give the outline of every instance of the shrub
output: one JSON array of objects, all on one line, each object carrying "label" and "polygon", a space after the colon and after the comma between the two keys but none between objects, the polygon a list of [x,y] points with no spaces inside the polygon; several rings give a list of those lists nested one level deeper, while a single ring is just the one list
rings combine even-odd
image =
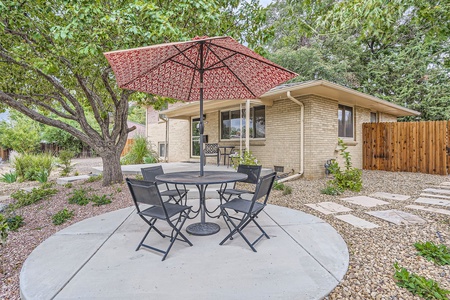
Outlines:
[{"label": "shrub", "polygon": [[111,203],[111,198],[106,195],[98,196],[99,195],[94,195],[91,197],[91,201],[94,203],[93,206],[98,206],[105,205]]},{"label": "shrub", "polygon": [[65,176],[69,175],[73,168],[71,161],[75,155],[75,152],[74,152],[70,150],[61,150],[59,153],[58,161],[61,166],[62,170],[60,175]]},{"label": "shrub", "polygon": [[442,245],[435,245],[434,243],[430,242],[418,242],[414,244],[415,248],[419,251],[418,254],[424,257],[429,261],[432,261],[438,265],[450,265],[450,252],[446,245],[440,244]]},{"label": "shrub", "polygon": [[450,294],[450,291],[441,288],[438,283],[433,280],[420,276],[410,272],[404,268],[399,267],[397,261],[394,265],[395,271],[394,278],[398,286],[405,288],[412,293],[426,299],[448,299],[446,295]]},{"label": "shrub", "polygon": [[283,183],[279,183],[278,181],[274,181],[274,183],[272,189],[277,190],[284,190],[285,186]]},{"label": "shrub", "polygon": [[6,219],[6,223],[8,224],[9,230],[13,231],[17,231],[16,230],[24,225],[23,217],[19,215],[14,215],[16,216],[12,216]]},{"label": "shrub", "polygon": [[59,225],[65,223],[65,222],[73,217],[74,213],[73,211],[69,211],[66,209],[62,209],[64,210],[61,210],[54,215],[52,217],[52,223],[55,225]]},{"label": "shrub", "polygon": [[69,189],[73,187],[73,184],[71,183],[68,183],[64,184],[64,188],[65,187]]},{"label": "shrub", "polygon": [[328,187],[327,191],[330,192],[332,191],[340,193],[347,189],[352,191],[359,192],[362,187],[362,180],[361,178],[362,174],[361,170],[352,167],[350,153],[346,149],[348,148],[345,144],[342,139],[338,139],[338,144],[340,147],[340,155],[344,158],[345,164],[345,170],[341,170],[339,164],[334,160],[329,167],[330,172],[334,178],[328,182]]},{"label": "shrub", "polygon": [[87,196],[88,191],[87,190],[83,188],[79,188],[70,193],[71,197],[68,198],[69,203],[72,204],[77,204],[82,206],[87,205],[90,201],[90,199],[88,195]]},{"label": "shrub", "polygon": [[16,172],[9,172],[11,173],[7,173],[3,174],[0,178],[0,181],[8,183],[12,183],[16,182],[17,178],[17,176]]},{"label": "shrub", "polygon": [[158,162],[157,155],[151,148],[151,146],[145,137],[141,136],[136,136],[132,145],[131,144],[130,150],[121,160],[121,164],[125,165],[132,164],[144,164],[144,158],[148,157],[147,161],[151,157],[153,162]]},{"label": "shrub", "polygon": [[286,195],[292,194],[292,187],[288,186],[284,186],[286,187],[283,189],[283,193],[281,194]]},{"label": "shrub", "polygon": [[37,155],[27,154],[22,154],[14,159],[13,163],[13,167],[15,168],[17,176],[22,180],[37,180],[37,175],[42,173],[45,169],[47,172],[46,178],[50,175],[53,165],[53,157],[49,154],[41,154]]},{"label": "shrub", "polygon": [[333,195],[339,195],[343,192],[340,188],[330,185],[326,185],[328,186],[320,191],[322,194]]},{"label": "shrub", "polygon": [[15,199],[17,201],[12,205],[12,209],[17,209],[21,207],[30,205],[39,201],[43,199],[45,199],[57,193],[57,189],[45,188],[39,187],[41,188],[34,188],[31,192],[27,192],[22,190],[20,190],[12,194],[11,193],[11,198]]},{"label": "shrub", "polygon": [[7,222],[5,218],[1,213],[0,216],[0,244],[3,245],[5,244],[8,236],[9,227]]},{"label": "shrub", "polygon": [[37,172],[36,171],[35,178],[36,180],[41,183],[46,183],[48,181],[48,177],[49,175],[47,170],[46,169],[42,169]]},{"label": "shrub", "polygon": [[144,163],[147,164],[157,163],[159,161],[156,156],[147,156],[145,157],[144,158]]},{"label": "shrub", "polygon": [[230,155],[233,167],[236,169],[240,164],[247,165],[259,165],[258,161],[253,155],[250,151],[245,150],[242,156],[241,156],[237,153]]},{"label": "shrub", "polygon": [[91,176],[89,178],[85,180],[85,183],[90,183],[99,181],[103,179],[103,175],[101,174],[97,175]]}]

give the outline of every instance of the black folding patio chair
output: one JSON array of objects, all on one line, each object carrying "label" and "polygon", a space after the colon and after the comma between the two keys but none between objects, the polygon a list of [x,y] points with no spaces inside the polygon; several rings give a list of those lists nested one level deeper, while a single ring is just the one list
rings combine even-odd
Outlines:
[{"label": "black folding patio chair", "polygon": [[[254,190],[236,189],[236,181],[232,188],[227,188],[227,184],[222,184],[219,190],[217,190],[220,196],[220,200],[222,205],[224,199],[226,203],[234,196],[238,196],[240,199],[243,194],[254,194]],[[262,167],[263,166],[247,165],[239,165],[237,171],[237,172],[246,174],[248,175],[247,179],[239,182],[252,184],[256,185],[259,179]]]},{"label": "black folding patio chair", "polygon": [[[132,179],[126,178],[127,183],[139,216],[150,226],[136,249],[137,252],[142,246],[164,254],[162,261],[164,261],[175,241],[176,240],[185,242],[192,246],[192,243],[180,232],[183,226],[188,217],[191,210],[191,206],[182,205],[165,202],[163,201],[159,192],[157,184],[154,182]],[[166,250],[159,249],[144,243],[145,240],[152,229],[162,237],[170,237],[170,244]],[[167,235],[161,232],[155,225],[158,220],[164,220],[171,228],[171,234]],[[150,205],[150,207],[141,210],[140,204]],[[178,238],[179,235],[182,239]]]},{"label": "black folding patio chair", "polygon": [[[270,238],[258,223],[256,219],[261,211],[263,210],[267,203],[268,198],[276,176],[275,172],[260,178],[254,194],[252,200],[248,200],[240,198],[233,199],[221,205],[220,206],[222,215],[225,221],[229,226],[230,232],[220,243],[222,246],[228,239],[232,240],[234,235],[238,233],[250,247],[255,252],[257,252],[254,246],[262,237]],[[262,233],[254,242],[250,242],[242,232],[252,221]],[[230,214],[228,210],[232,210],[238,213],[238,215]]]},{"label": "black folding patio chair", "polygon": [[[141,168],[141,172],[143,177],[145,181],[156,182],[160,191],[161,196],[168,197],[168,201],[173,200],[179,204],[183,204],[183,197],[184,199],[184,205],[188,204],[187,203],[187,194],[189,190],[183,185],[182,186],[175,185],[175,189],[170,189],[168,183],[157,182],[156,177],[156,176],[165,174],[162,166],[158,165],[158,166],[149,167],[145,168]],[[161,188],[164,187],[165,189]]]}]

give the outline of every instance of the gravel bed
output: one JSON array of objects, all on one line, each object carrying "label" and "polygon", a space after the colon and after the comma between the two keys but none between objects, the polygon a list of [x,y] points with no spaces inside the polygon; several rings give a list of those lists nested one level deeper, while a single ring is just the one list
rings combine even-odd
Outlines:
[{"label": "gravel bed", "polygon": [[[350,253],[350,265],[347,273],[341,282],[326,299],[419,299],[404,289],[397,287],[393,279],[394,270],[393,265],[396,261],[402,266],[415,273],[437,281],[443,288],[450,289],[450,266],[437,266],[417,255],[413,244],[418,241],[431,241],[438,244],[443,243],[450,247],[450,221],[448,216],[426,212],[408,210],[403,206],[412,204],[424,188],[438,185],[445,181],[450,181],[450,177],[412,173],[399,173],[375,171],[363,171],[363,190],[359,193],[348,192],[339,196],[320,195],[320,189],[326,186],[327,179],[313,180],[300,180],[284,183],[292,187],[293,193],[284,197],[280,191],[273,191],[270,198],[270,203],[303,211],[321,218],[333,226],[342,236],[346,242]],[[22,264],[34,248],[57,231],[89,217],[131,206],[132,201],[125,183],[102,188],[100,181],[93,183],[75,183],[72,188],[56,186],[59,192],[51,198],[20,209],[18,213],[24,217],[25,225],[16,232],[10,232],[7,245],[0,248],[0,299],[20,299],[19,290],[19,275]],[[358,229],[330,215],[324,215],[304,205],[308,203],[316,203],[325,201],[332,201],[351,208],[352,214],[379,225],[379,228],[369,229]],[[391,224],[366,214],[367,210],[398,209],[418,215],[429,221],[426,225],[401,226]],[[369,195],[375,192],[384,192],[408,195],[412,196],[411,200],[403,201],[386,200],[391,204],[371,209],[344,202],[340,198],[358,195]],[[82,206],[68,204],[67,196],[72,190],[80,187],[92,189],[92,193],[112,195],[113,199],[111,204],[95,207],[90,204]],[[74,216],[70,221],[58,226],[51,224],[51,215],[64,208],[74,211]],[[76,167],[80,174],[88,174],[91,166],[101,164],[98,160],[80,160]],[[0,195],[18,189],[21,185],[0,183]]]}]

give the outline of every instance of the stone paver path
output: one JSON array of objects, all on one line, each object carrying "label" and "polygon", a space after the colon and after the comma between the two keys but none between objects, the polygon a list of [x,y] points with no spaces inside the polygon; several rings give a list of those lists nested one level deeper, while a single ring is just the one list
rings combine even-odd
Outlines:
[{"label": "stone paver path", "polygon": [[356,196],[354,197],[344,198],[340,199],[343,200],[353,204],[360,205],[366,207],[374,207],[378,205],[385,205],[390,203],[388,202],[369,197],[365,196]]},{"label": "stone paver path", "polygon": [[436,199],[419,197],[419,198],[415,200],[415,202],[420,203],[428,204],[432,205],[436,205],[445,206],[450,208],[450,200]]},{"label": "stone paver path", "polygon": [[332,202],[320,202],[322,203],[312,204],[304,204],[307,206],[322,213],[326,215],[336,213],[353,211],[351,209],[339,204]]},{"label": "stone paver path", "polygon": [[445,189],[431,188],[426,188],[428,189],[424,189],[423,191],[428,193],[432,193],[441,194],[450,195],[450,190]]},{"label": "stone paver path", "polygon": [[427,221],[420,217],[416,215],[409,213],[397,210],[386,210],[382,211],[375,211],[367,212],[365,213],[384,220],[397,225],[408,225],[421,224],[425,224]]},{"label": "stone paver path", "polygon": [[430,212],[443,214],[448,215],[450,215],[450,210],[445,209],[441,209],[432,207],[427,207],[416,205],[409,205],[404,207],[412,209],[427,211]]},{"label": "stone paver path", "polygon": [[339,219],[356,227],[366,229],[376,228],[379,227],[378,225],[360,218],[352,215],[350,214],[346,214],[348,215],[336,215],[335,217]]},{"label": "stone paver path", "polygon": [[409,199],[411,197],[406,195],[394,194],[381,192],[377,192],[372,194],[369,196],[380,198],[389,200],[393,200],[404,201]]}]

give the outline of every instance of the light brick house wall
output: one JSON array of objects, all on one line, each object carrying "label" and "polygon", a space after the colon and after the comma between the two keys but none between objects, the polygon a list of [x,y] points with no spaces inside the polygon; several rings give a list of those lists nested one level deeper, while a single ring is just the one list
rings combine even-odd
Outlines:
[{"label": "light brick house wall", "polygon": [[[250,140],[250,149],[252,153],[264,167],[271,168],[275,166],[283,166],[286,173],[292,170],[296,173],[300,171],[300,154],[301,106],[288,99],[274,101],[273,106],[266,106],[265,114],[266,118],[266,135],[265,139]],[[307,95],[295,98],[304,104],[304,164],[303,169],[305,178],[319,178],[325,176],[324,165],[327,160],[334,158],[342,161],[337,148],[338,138],[338,123],[337,119],[338,101],[314,95]],[[190,155],[191,137],[190,118],[182,119],[169,119],[169,162],[193,160]],[[353,167],[362,168],[362,123],[370,121],[370,110],[359,106],[353,106],[355,128],[354,133],[354,138],[345,140],[352,158]],[[219,111],[206,114],[205,134],[208,135],[208,143],[217,143],[239,147],[239,141],[219,141],[220,129]],[[158,114],[149,107],[147,129],[149,139],[153,142],[160,142],[165,140],[165,122],[158,121]],[[385,122],[398,120],[395,116],[379,113],[379,120]],[[216,162],[215,158],[208,158],[206,162],[212,164]]]}]

